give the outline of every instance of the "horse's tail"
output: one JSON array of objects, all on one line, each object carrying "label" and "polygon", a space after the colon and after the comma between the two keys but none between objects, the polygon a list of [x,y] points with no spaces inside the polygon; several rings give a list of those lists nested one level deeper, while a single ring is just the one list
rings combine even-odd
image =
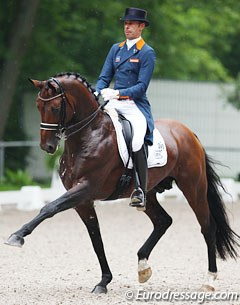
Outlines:
[{"label": "horse's tail", "polygon": [[235,233],[230,227],[228,217],[226,212],[224,203],[221,195],[219,191],[219,187],[223,189],[226,192],[224,187],[221,182],[220,178],[215,171],[213,167],[215,163],[213,159],[211,158],[205,153],[206,161],[206,171],[208,183],[208,190],[207,192],[208,202],[211,214],[216,224],[216,248],[217,252],[221,258],[221,259],[225,260],[229,256],[236,259],[238,255],[236,248],[240,246],[239,241],[240,243],[240,236]]}]

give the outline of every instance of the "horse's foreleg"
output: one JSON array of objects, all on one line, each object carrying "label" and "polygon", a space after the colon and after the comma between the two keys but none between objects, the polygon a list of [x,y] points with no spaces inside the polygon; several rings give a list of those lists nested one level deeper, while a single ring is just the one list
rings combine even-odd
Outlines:
[{"label": "horse's foreleg", "polygon": [[92,242],[94,249],[99,261],[102,273],[102,278],[100,282],[96,285],[92,291],[92,292],[97,293],[107,293],[107,285],[111,282],[112,278],[112,274],[108,265],[101,236],[98,220],[95,210],[93,206],[93,202],[86,202],[86,204],[77,206],[75,209],[85,224]]},{"label": "horse's foreleg", "polygon": [[156,191],[153,190],[147,193],[147,204],[145,212],[152,221],[154,227],[153,231],[147,240],[138,252],[138,261],[139,259],[138,268],[138,272],[139,282],[143,283],[147,281],[151,276],[152,272],[150,267],[147,262],[150,254],[154,247],[172,223],[172,219],[167,213],[161,206],[158,202],[156,198]]},{"label": "horse's foreleg", "polygon": [[24,225],[21,229],[12,234],[5,243],[5,244],[13,246],[21,247],[24,243],[24,237],[32,233],[33,230],[43,221],[48,218],[52,217],[56,214],[60,212],[74,207],[81,202],[81,199],[86,198],[87,194],[87,187],[82,187],[79,185],[77,185],[57,199],[50,203],[46,205],[42,208],[37,216],[28,223]]}]

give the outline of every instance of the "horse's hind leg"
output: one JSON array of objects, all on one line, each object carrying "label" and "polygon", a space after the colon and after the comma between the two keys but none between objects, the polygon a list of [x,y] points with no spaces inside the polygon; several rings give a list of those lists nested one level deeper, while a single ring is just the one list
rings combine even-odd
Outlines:
[{"label": "horse's hind leg", "polygon": [[75,209],[82,220],[86,226],[93,245],[94,249],[99,261],[102,273],[102,278],[100,282],[96,285],[92,291],[92,292],[97,293],[107,293],[107,286],[110,282],[112,279],[112,274],[108,265],[101,236],[98,220],[94,207],[92,202],[87,202],[89,203],[79,205]]},{"label": "horse's hind leg", "polygon": [[205,241],[207,245],[208,255],[208,271],[207,278],[202,286],[202,290],[211,291],[215,291],[213,282],[217,277],[216,253],[216,225],[214,220],[211,215],[210,215],[208,219],[208,224],[203,226],[201,226],[201,231],[204,237]]},{"label": "horse's hind leg", "polygon": [[192,183],[188,182],[187,186],[181,188],[189,204],[193,210],[201,227],[201,233],[203,234],[205,241],[207,245],[208,257],[208,272],[206,282],[202,286],[203,290],[213,291],[214,289],[213,281],[215,280],[217,276],[216,253],[216,225],[214,220],[211,215],[208,202],[207,195],[207,185],[205,179],[201,178],[197,183],[192,182]]},{"label": "horse's hind leg", "polygon": [[138,263],[138,275],[140,283],[146,282],[151,276],[152,272],[150,267],[147,262],[150,254],[154,247],[172,223],[172,219],[167,213],[161,206],[158,202],[156,198],[156,190],[152,190],[147,193],[147,204],[145,213],[151,220],[153,224],[154,228],[150,236],[139,250],[137,254],[139,262]]}]

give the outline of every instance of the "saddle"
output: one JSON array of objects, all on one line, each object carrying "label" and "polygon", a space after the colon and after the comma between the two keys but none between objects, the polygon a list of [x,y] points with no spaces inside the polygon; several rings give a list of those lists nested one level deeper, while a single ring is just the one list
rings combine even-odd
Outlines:
[{"label": "saddle", "polygon": [[[118,145],[119,154],[123,162],[124,166],[124,170],[116,188],[116,191],[109,197],[104,200],[112,200],[119,199],[121,195],[124,191],[130,184],[132,178],[133,160],[132,143],[133,133],[133,129],[130,121],[129,121],[121,114],[115,109],[109,109],[104,107],[105,112],[111,119],[115,128]],[[153,145],[148,147],[147,148],[148,164],[148,168],[160,167],[164,166],[167,162],[167,152],[165,143],[159,131],[155,128],[153,132]]]},{"label": "saddle", "polygon": [[129,162],[132,157],[132,148],[133,130],[131,122],[127,119],[117,110],[116,110],[118,114],[118,119],[120,123],[121,123],[123,136],[127,147],[128,153],[128,160],[126,166],[125,164],[124,172],[120,178],[115,191],[106,199],[103,200],[105,201],[110,200],[114,200],[119,199],[121,195],[128,186],[130,185],[132,177],[130,173],[131,171],[128,167]]},{"label": "saddle", "polygon": [[[127,148],[129,156],[127,164],[128,163],[129,163],[130,158],[132,158],[132,148],[133,130],[132,125],[130,121],[124,117],[116,108],[116,110],[118,114],[118,119],[122,126],[122,131],[123,135]],[[128,167],[127,165],[126,167]]]}]

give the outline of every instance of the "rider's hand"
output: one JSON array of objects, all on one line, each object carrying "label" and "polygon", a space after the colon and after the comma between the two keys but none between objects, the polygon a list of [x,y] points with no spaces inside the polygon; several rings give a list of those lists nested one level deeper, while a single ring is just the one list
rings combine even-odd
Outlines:
[{"label": "rider's hand", "polygon": [[98,98],[99,94],[100,93],[96,91],[95,90],[93,94],[97,97],[95,98]]},{"label": "rider's hand", "polygon": [[105,102],[106,101],[114,99],[119,99],[119,90],[115,90],[110,88],[106,88],[101,90],[101,94]]}]

